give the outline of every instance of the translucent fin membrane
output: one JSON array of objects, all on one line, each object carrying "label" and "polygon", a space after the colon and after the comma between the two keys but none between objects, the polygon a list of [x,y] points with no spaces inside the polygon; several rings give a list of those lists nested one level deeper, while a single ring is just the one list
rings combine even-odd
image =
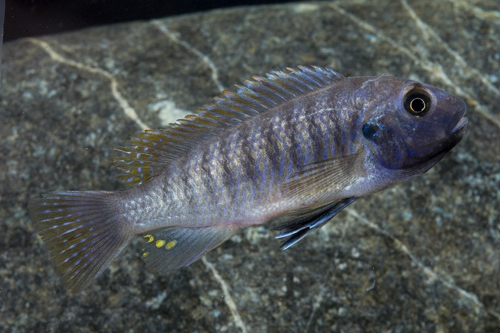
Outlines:
[{"label": "translucent fin membrane", "polygon": [[123,224],[116,212],[110,207],[108,198],[112,196],[112,192],[96,191],[73,192],[72,191],[47,193],[43,198],[31,200],[29,208],[31,216],[42,239],[49,249],[51,258],[55,264],[57,272],[61,277],[67,289],[72,292],[76,292],[88,286],[109,264],[113,258],[117,256],[126,245],[131,237],[124,232]]},{"label": "translucent fin membrane", "polygon": [[111,159],[116,166],[126,173],[118,177],[128,185],[140,184],[157,175],[174,160],[184,155],[193,147],[220,133],[228,128],[306,93],[322,88],[344,78],[341,74],[327,68],[299,66],[298,70],[289,69],[289,74],[279,71],[269,74],[265,77],[255,76],[254,81],[246,80],[243,86],[237,86],[237,92],[223,91],[223,97],[216,97],[213,104],[209,104],[198,110],[197,115],[184,117],[178,124],[172,124],[167,128],[152,131],[148,130],[129,141],[127,146],[116,149],[128,155]]},{"label": "translucent fin membrane", "polygon": [[146,243],[143,254],[148,270],[152,272],[174,270],[186,266],[197,260],[206,253],[226,241],[238,232],[240,228],[229,226],[222,226],[220,227],[190,228],[171,228],[160,230],[144,236]]}]

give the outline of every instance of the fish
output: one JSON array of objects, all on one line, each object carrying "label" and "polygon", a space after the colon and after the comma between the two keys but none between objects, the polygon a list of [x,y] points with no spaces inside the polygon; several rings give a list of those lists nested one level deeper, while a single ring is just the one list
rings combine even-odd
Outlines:
[{"label": "fish", "polygon": [[275,227],[282,249],[288,249],[314,230],[322,227],[358,199],[393,186],[407,179],[425,173],[445,156],[465,135],[468,120],[465,116],[467,108],[463,100],[433,86],[411,80],[387,76],[345,77],[329,68],[301,66],[253,78],[236,87],[236,92],[226,91],[196,112],[164,128],[143,131],[118,149],[122,155],[112,159],[115,166],[124,172],[119,177],[129,188],[119,191],[55,191],[31,200],[29,204],[30,215],[67,290],[74,293],[88,287],[133,238],[140,235],[144,241],[143,257],[147,270],[154,272],[170,271],[189,265],[245,228],[271,223]]}]

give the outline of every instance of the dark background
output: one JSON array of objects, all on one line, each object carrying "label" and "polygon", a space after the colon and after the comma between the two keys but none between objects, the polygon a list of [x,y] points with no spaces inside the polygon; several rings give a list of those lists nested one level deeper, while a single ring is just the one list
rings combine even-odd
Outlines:
[{"label": "dark background", "polygon": [[98,25],[137,20],[144,20],[218,8],[262,4],[291,2],[286,0],[182,0],[7,0],[4,31],[4,41],[14,40],[23,37],[51,34]]}]

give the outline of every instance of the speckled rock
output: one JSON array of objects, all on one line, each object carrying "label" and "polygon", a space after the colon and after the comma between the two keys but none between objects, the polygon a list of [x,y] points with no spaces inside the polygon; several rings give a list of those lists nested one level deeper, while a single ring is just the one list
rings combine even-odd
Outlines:
[{"label": "speckled rock", "polygon": [[[497,0],[453,1],[343,1],[240,8],[152,21],[115,25],[36,39],[27,39],[4,45],[0,99],[0,182],[0,331],[199,332],[416,332],[475,332],[500,330],[500,202],[500,7]],[[301,244],[282,253],[270,226],[247,229],[190,267],[164,274],[148,274],[140,258],[141,239],[135,240],[88,289],[73,296],[65,293],[42,242],[35,233],[27,212],[27,200],[54,189],[123,189],[107,158],[115,153],[111,149],[146,127],[161,127],[210,101],[220,91],[253,75],[300,65],[330,66],[347,76],[387,74],[424,81],[465,98],[469,106],[469,127],[465,139],[429,173],[357,202],[327,226],[307,237]]]}]

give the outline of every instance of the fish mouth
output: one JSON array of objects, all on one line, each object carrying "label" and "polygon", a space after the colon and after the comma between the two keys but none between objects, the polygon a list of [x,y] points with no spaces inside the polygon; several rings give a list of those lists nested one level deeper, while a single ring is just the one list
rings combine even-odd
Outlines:
[{"label": "fish mouth", "polygon": [[464,134],[468,123],[468,118],[466,117],[462,117],[452,131],[451,134],[455,134],[457,132]]},{"label": "fish mouth", "polygon": [[464,117],[462,117],[457,123],[446,140],[446,142],[444,145],[448,151],[452,149],[455,146],[461,141],[465,134],[468,122],[468,118]]},{"label": "fish mouth", "polygon": [[454,147],[461,141],[465,134],[468,122],[468,120],[466,117],[462,117],[457,123],[449,135],[443,140],[439,144],[435,142],[435,146],[433,150],[437,153],[434,155],[438,155],[443,152],[445,153],[449,151]]},{"label": "fish mouth", "polygon": [[461,140],[465,134],[468,122],[468,118],[464,117],[462,117],[455,126],[451,132],[450,139],[450,141],[454,142],[454,144],[458,144]]},{"label": "fish mouth", "polygon": [[468,122],[468,120],[466,117],[462,117],[457,123],[447,138],[439,143],[435,143],[435,147],[432,152],[428,156],[428,160],[425,161],[412,166],[413,172],[417,172],[414,170],[419,170],[419,172],[425,172],[428,170],[438,162],[454,147],[460,142],[465,134]]}]

